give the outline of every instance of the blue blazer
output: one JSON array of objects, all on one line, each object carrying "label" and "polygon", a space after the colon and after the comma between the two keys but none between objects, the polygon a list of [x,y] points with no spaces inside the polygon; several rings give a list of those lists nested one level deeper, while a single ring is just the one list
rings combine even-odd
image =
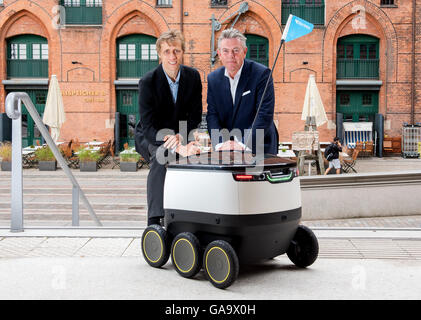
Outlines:
[{"label": "blue blazer", "polygon": [[[225,75],[225,67],[222,67],[209,74],[207,78],[208,82],[207,99],[207,122],[208,130],[212,138],[212,129],[227,129],[230,131],[234,129],[241,130],[242,138],[242,142],[246,143],[245,129],[250,129],[256,114],[262,95],[265,85],[270,74],[270,69],[258,63],[245,59],[240,79],[237,87],[235,99],[235,105],[233,105],[229,80]],[[278,133],[273,121],[275,100],[273,82],[271,77],[254,129],[264,129],[264,140],[257,143],[264,143],[264,152],[276,155],[278,150]],[[253,131],[253,143],[252,147],[253,153],[256,153],[255,131]],[[224,138],[217,141],[213,138],[212,140],[213,144],[223,142]]]}]

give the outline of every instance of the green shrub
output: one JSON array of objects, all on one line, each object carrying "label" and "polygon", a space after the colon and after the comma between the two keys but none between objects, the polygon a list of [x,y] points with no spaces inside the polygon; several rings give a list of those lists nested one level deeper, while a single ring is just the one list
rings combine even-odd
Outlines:
[{"label": "green shrub", "polygon": [[46,146],[38,149],[35,151],[35,156],[38,161],[54,161],[55,159],[55,157],[50,147]]},{"label": "green shrub", "polygon": [[101,157],[101,156],[98,151],[94,151],[89,149],[80,149],[78,154],[78,158],[79,158],[81,162],[88,162],[92,161],[93,162],[97,162]]},{"label": "green shrub", "polygon": [[2,159],[2,161],[9,162],[11,162],[12,156],[12,147],[10,143],[2,143],[4,144],[0,144],[0,156]]},{"label": "green shrub", "polygon": [[138,162],[140,159],[140,155],[138,153],[134,152],[132,153],[126,153],[120,154],[120,161],[123,162]]}]

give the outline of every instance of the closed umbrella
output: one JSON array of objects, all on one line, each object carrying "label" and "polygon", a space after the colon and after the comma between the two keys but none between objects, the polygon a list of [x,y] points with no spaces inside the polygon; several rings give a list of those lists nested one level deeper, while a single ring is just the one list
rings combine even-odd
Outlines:
[{"label": "closed umbrella", "polygon": [[51,79],[44,112],[43,118],[43,122],[51,128],[51,137],[56,143],[60,134],[60,130],[62,125],[65,121],[65,115],[63,103],[62,96],[58,81],[56,75],[52,75]]},{"label": "closed umbrella", "polygon": [[320,94],[317,87],[314,75],[310,75],[308,82],[306,91],[301,119],[306,120],[310,116],[316,117],[315,118],[317,128],[322,125],[328,121],[323,104]]}]

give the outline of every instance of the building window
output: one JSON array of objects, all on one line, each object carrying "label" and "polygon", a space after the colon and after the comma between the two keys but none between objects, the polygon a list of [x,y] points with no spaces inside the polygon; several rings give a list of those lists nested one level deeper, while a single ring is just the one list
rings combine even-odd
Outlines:
[{"label": "building window", "polygon": [[372,104],[372,95],[370,94],[363,94],[362,99],[362,105],[365,106],[371,106]]},{"label": "building window", "polygon": [[89,7],[102,7],[102,0],[86,0],[86,6]]},{"label": "building window", "polygon": [[246,58],[253,60],[262,64],[266,66],[268,66],[269,62],[268,47],[268,39],[260,36],[250,34],[246,34],[246,39],[247,37],[246,44],[248,49],[247,53]]},{"label": "building window", "polygon": [[373,36],[361,35],[352,35],[339,38],[337,46],[337,79],[379,79],[379,39]]},{"label": "building window", "polygon": [[341,106],[345,106],[350,105],[350,95],[348,94],[343,93],[341,94],[340,95],[340,104]]},{"label": "building window", "polygon": [[145,74],[145,73],[159,65],[157,50],[156,52],[156,38],[151,36],[140,34],[133,34],[135,35],[130,35],[117,39],[117,78],[139,78]]},{"label": "building window", "polygon": [[286,24],[287,21],[290,14],[297,16],[313,24],[318,25],[324,25],[325,15],[325,5],[324,0],[282,0],[282,7],[281,18],[282,24]]},{"label": "building window", "polygon": [[211,7],[217,7],[226,6],[228,5],[228,1],[226,0],[211,0]]},{"label": "building window", "polygon": [[166,7],[172,7],[172,0],[157,0],[157,6]]},{"label": "building window", "polygon": [[382,5],[395,5],[394,0],[381,0],[380,3]]},{"label": "building window", "polygon": [[33,59],[36,60],[48,60],[48,44],[32,44],[32,51]]},{"label": "building window", "polygon": [[10,78],[48,78],[48,43],[46,38],[34,35],[18,35],[7,40],[7,76]]},{"label": "building window", "polygon": [[102,25],[102,10],[103,0],[60,0],[60,4],[65,7],[65,25]]},{"label": "building window", "polygon": [[119,59],[122,60],[135,60],[136,58],[136,45],[134,44],[120,44],[119,47]]}]

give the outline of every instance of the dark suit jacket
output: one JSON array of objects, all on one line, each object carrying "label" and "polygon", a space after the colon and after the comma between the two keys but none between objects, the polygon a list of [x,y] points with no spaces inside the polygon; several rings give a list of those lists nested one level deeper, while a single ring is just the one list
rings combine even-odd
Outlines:
[{"label": "dark suit jacket", "polygon": [[[235,105],[233,105],[230,87],[229,79],[224,75],[225,67],[221,67],[208,75],[208,88],[207,101],[208,105],[207,114],[207,123],[209,132],[212,136],[212,129],[227,129],[230,131],[234,129],[240,129],[242,133],[243,143],[246,143],[245,129],[250,129],[252,125],[266,83],[270,73],[270,69],[258,63],[245,59],[240,79],[237,87],[235,99]],[[264,129],[264,152],[267,153],[277,154],[278,148],[278,133],[273,121],[274,109],[274,93],[273,80],[271,79],[255,124],[254,129],[260,129]],[[256,146],[254,141],[252,149],[255,154]],[[214,144],[216,139],[212,139]],[[252,135],[255,136],[255,130]]]},{"label": "dark suit jacket", "polygon": [[[136,128],[136,150],[149,162],[149,154],[148,145],[160,146],[163,142],[162,139],[157,139],[157,133],[162,129],[168,129],[173,130],[175,134],[179,133],[183,135],[184,141],[187,142],[188,136],[191,130],[197,128],[201,121],[202,107],[202,85],[200,75],[197,70],[183,65],[180,66],[180,76],[178,92],[176,104],[174,104],[170,88],[161,64],[159,66],[142,77],[139,82],[139,108],[140,120]],[[187,121],[187,132],[179,132],[179,121]]]}]

